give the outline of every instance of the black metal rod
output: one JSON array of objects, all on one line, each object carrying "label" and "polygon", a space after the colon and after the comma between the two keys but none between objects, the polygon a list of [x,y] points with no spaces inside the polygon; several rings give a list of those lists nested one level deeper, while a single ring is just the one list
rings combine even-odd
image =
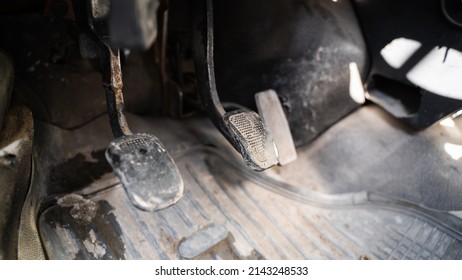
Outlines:
[{"label": "black metal rod", "polygon": [[214,61],[214,35],[213,12],[213,0],[205,0],[196,6],[194,29],[194,48],[196,60],[195,62],[196,74],[202,82],[199,89],[203,105],[213,123],[221,130],[220,123],[225,111],[220,101],[216,87]]},{"label": "black metal rod", "polygon": [[108,114],[110,121],[112,131],[115,138],[127,135],[131,135],[132,133],[128,126],[124,113],[124,103],[122,90],[123,86],[122,75],[120,61],[120,54],[119,50],[113,50],[108,46],[103,46],[101,57],[102,63],[102,70],[103,86],[105,90],[107,104]]}]

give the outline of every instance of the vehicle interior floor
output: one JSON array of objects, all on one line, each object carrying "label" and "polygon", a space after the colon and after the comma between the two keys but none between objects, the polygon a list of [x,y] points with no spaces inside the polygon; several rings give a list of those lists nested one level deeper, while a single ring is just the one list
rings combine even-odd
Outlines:
[{"label": "vehicle interior floor", "polygon": [[104,151],[112,136],[106,115],[76,129],[68,130],[36,121],[35,158],[47,159],[48,165],[35,160],[33,187],[46,189],[40,210],[38,230],[46,257],[54,259],[338,259],[462,259],[462,221],[457,216],[462,195],[462,175],[456,147],[460,146],[462,119],[456,119],[444,125],[438,124],[422,132],[416,132],[400,124],[375,105],[366,105],[344,118],[311,143],[298,148],[298,160],[286,166],[279,166],[258,174],[247,168],[239,156],[206,118],[200,116],[180,121],[166,118],[141,117],[129,114],[128,119],[134,131],[151,133],[159,137],[177,164],[184,181],[184,197],[174,206],[155,212],[140,211],[132,204],[104,158]]}]

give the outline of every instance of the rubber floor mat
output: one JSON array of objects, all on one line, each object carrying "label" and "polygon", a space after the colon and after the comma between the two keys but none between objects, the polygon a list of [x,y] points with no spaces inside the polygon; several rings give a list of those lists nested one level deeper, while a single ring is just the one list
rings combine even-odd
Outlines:
[{"label": "rubber floor mat", "polygon": [[289,185],[263,173],[255,173],[221,155],[217,149],[203,147],[173,155],[185,183],[185,195],[179,203],[166,209],[152,213],[140,211],[131,204],[120,185],[113,179],[76,193],[57,198],[55,203],[43,211],[39,218],[39,230],[48,258],[56,259],[297,259],[462,259],[462,221],[454,216],[443,212],[434,212],[414,205],[365,192],[331,195],[314,191],[309,187]]}]

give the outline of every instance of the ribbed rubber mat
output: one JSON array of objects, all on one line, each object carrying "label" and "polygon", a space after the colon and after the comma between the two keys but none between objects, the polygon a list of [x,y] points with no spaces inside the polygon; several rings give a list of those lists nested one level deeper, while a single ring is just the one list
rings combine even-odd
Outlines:
[{"label": "ribbed rubber mat", "polygon": [[[462,224],[458,218],[438,219],[430,211],[407,204],[373,200],[368,193],[333,195],[321,194],[299,186],[292,186],[249,170],[245,166],[240,167],[220,156],[219,151],[211,149],[194,150],[174,157],[185,183],[185,196],[177,205],[152,213],[142,212],[131,205],[120,184],[85,196],[71,204],[55,205],[44,211],[39,220],[40,233],[48,257],[52,259],[179,259],[184,258],[178,249],[181,242],[193,236],[199,240],[198,232],[214,224],[227,229],[229,234],[220,233],[221,239],[214,241],[210,248],[197,253],[196,259],[413,259],[462,259],[462,236],[458,230]],[[90,215],[91,219],[87,220],[76,214],[76,209],[85,209],[84,203],[96,203],[96,213],[80,213]]]}]

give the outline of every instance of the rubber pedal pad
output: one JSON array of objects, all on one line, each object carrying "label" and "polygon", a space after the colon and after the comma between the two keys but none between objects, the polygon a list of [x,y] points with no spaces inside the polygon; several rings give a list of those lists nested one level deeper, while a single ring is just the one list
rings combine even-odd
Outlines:
[{"label": "rubber pedal pad", "polygon": [[106,157],[113,169],[116,175],[120,180],[129,198],[134,205],[140,209],[146,211],[154,211],[166,208],[178,202],[183,195],[183,191],[184,187],[182,178],[173,160],[159,139],[152,135],[142,133],[138,133],[117,138],[112,141],[106,151]]}]

